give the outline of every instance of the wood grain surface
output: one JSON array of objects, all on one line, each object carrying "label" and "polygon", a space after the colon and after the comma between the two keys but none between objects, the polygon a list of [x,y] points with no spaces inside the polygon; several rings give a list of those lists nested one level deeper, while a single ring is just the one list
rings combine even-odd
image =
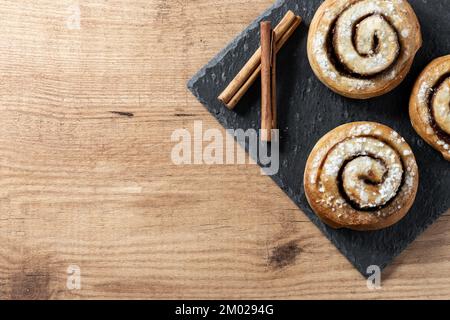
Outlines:
[{"label": "wood grain surface", "polygon": [[[369,291],[365,280],[268,177],[261,176],[256,165],[176,166],[171,161],[171,133],[178,128],[192,129],[195,120],[202,120],[204,129],[221,127],[186,90],[186,81],[252,20],[271,4],[271,0],[93,0],[89,1],[3,0],[0,4],[0,209],[0,299],[48,299],[129,298],[133,299],[212,298],[285,298],[290,299],[357,298],[450,298],[450,215],[445,215],[396,260],[383,275],[381,290]],[[69,265],[78,265],[81,271],[81,290],[69,290],[66,285]],[[81,28],[74,28],[71,20],[79,7]]]}]

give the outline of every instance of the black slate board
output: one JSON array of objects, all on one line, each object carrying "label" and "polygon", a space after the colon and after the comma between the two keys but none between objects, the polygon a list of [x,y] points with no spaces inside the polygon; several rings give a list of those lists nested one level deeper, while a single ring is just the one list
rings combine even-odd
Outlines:
[{"label": "black slate board", "polygon": [[[408,103],[413,84],[421,71],[432,59],[450,53],[450,0],[428,1],[410,0],[421,22],[424,42],[409,75],[400,87],[385,96],[365,101],[347,99],[332,92],[319,82],[312,72],[307,58],[306,47],[308,27],[316,10],[322,2],[321,0],[286,0],[278,2],[261,16],[189,81],[188,87],[199,100],[226,129],[260,129],[260,87],[258,80],[233,112],[228,110],[216,98],[240,69],[259,45],[259,20],[270,20],[276,25],[289,9],[303,17],[305,21],[278,55],[278,93],[280,137],[280,172],[272,178],[364,276],[369,265],[377,265],[384,268],[431,224],[450,207],[450,165],[415,133],[410,123],[408,113]],[[406,139],[415,152],[421,173],[420,187],[415,205],[406,218],[394,226],[381,231],[363,233],[347,230],[334,230],[323,224],[311,210],[305,198],[302,180],[306,160],[315,143],[326,133],[339,125],[354,121],[376,121],[392,127]]]}]

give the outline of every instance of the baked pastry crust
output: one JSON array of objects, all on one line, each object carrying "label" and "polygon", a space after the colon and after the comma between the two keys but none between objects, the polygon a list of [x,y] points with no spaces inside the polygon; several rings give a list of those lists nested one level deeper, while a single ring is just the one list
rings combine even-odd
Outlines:
[{"label": "baked pastry crust", "polygon": [[386,126],[371,122],[356,122],[343,125],[326,134],[317,144],[311,152],[306,165],[304,177],[304,186],[307,199],[312,209],[325,223],[334,228],[347,228],[361,231],[376,230],[388,227],[400,221],[409,211],[413,204],[417,193],[419,182],[419,174],[417,164],[413,152],[407,143],[397,132]]},{"label": "baked pastry crust", "polygon": [[418,134],[429,144],[443,155],[446,160],[450,161],[450,54],[436,59],[429,64],[421,74],[416,82],[411,95],[409,111],[412,125]]},{"label": "baked pastry crust", "polygon": [[308,39],[308,56],[312,69],[321,82],[337,93],[344,96],[357,99],[366,99],[382,95],[392,90],[400,84],[406,76],[410,69],[416,54],[422,45],[422,39],[420,25],[418,19],[409,3],[405,0],[326,0],[318,9],[311,23]]}]

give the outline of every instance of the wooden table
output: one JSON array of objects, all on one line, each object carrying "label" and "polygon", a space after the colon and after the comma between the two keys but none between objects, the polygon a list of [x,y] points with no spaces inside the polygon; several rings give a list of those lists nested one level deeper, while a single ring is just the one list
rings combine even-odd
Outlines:
[{"label": "wooden table", "polygon": [[[0,109],[1,113],[0,138],[0,299],[30,298],[43,299],[75,298],[268,298],[450,298],[450,215],[445,215],[411,246],[383,275],[382,290],[368,291],[365,280],[269,178],[261,176],[256,165],[216,166],[199,165],[177,166],[171,162],[171,133],[178,128],[192,129],[195,120],[202,120],[204,129],[221,127],[186,90],[186,81],[219,50],[270,4],[271,0],[93,0],[89,1],[3,0],[0,5]],[[70,265],[79,266],[81,274],[81,290],[66,285]],[[79,28],[76,21],[78,8],[81,18]]]}]

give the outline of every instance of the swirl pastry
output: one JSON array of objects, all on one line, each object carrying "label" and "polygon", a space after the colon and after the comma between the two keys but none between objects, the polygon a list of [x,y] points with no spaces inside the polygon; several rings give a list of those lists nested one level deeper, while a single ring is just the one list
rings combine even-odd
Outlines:
[{"label": "swirl pastry", "polygon": [[322,220],[333,228],[346,228],[363,231],[380,229],[388,227],[396,223],[406,215],[412,206],[417,193],[419,178],[418,168],[411,148],[399,134],[388,127],[377,123],[367,122],[357,122],[340,126],[326,135],[317,143],[307,161],[304,178],[304,184],[306,196],[311,207]]},{"label": "swirl pastry", "polygon": [[429,144],[437,150],[442,153],[446,160],[450,161],[450,55],[436,59],[429,64],[419,77],[414,87],[410,101],[410,116],[412,124],[417,133]]},{"label": "swirl pastry", "polygon": [[347,97],[359,99],[366,99],[382,95],[392,90],[401,83],[409,71],[415,56],[422,44],[422,40],[419,22],[412,8],[406,0],[326,0],[320,7],[316,13],[311,24],[308,39],[308,57],[313,70],[317,76],[324,84],[337,93]]}]

